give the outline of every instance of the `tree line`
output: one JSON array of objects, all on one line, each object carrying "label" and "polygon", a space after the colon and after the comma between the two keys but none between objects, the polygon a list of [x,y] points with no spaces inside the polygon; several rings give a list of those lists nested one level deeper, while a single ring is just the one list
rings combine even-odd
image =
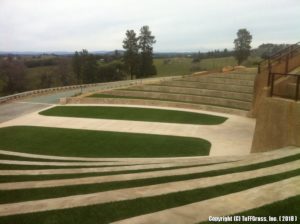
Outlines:
[{"label": "tree line", "polygon": [[[0,96],[28,90],[78,84],[115,81],[129,78],[142,78],[156,75],[157,71],[153,63],[153,46],[156,42],[155,37],[150,30],[149,26],[144,26],[140,28],[138,35],[134,30],[127,30],[124,39],[122,43],[124,51],[115,51],[114,54],[106,55],[97,55],[89,53],[88,50],[76,51],[73,56],[68,56],[60,57],[53,55],[53,58],[36,58],[35,55],[32,59],[10,56],[0,58]],[[265,58],[267,58],[274,53],[289,45],[283,44],[263,44],[251,51],[252,34],[246,29],[239,29],[234,44],[234,50],[218,50],[206,52],[199,52],[192,54],[193,62],[199,62],[203,59],[208,58],[212,58],[234,56],[239,64],[243,63],[251,54]],[[30,69],[37,69],[38,74],[32,74]]]},{"label": "tree line", "polygon": [[72,67],[78,84],[84,84],[102,82],[106,82],[120,80],[124,79],[126,75],[124,72],[124,64],[120,61],[115,61],[108,63],[101,63],[96,55],[91,54],[85,49],[79,52],[76,51],[72,59]]}]

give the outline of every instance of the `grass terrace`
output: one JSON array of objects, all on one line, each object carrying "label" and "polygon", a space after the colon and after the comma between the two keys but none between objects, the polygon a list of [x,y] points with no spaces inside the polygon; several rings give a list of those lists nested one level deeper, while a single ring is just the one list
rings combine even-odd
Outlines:
[{"label": "grass terrace", "polygon": [[[296,170],[283,173],[250,179],[242,181],[219,185],[206,188],[173,193],[151,197],[140,198],[136,199],[114,202],[75,208],[29,214],[0,217],[0,223],[43,223],[47,222],[58,223],[107,223],[131,217],[158,211],[208,199],[228,194],[245,190],[254,187],[282,180],[299,175],[300,170]],[[282,213],[289,210],[289,206],[280,211]],[[268,215],[268,213],[264,213],[264,215]],[[292,206],[296,209],[295,205]]]},{"label": "grass terrace", "polygon": [[160,135],[127,133],[100,131],[80,130],[74,129],[52,128],[41,127],[21,126],[0,128],[0,148],[7,150],[29,153],[48,155],[65,156],[90,157],[168,157],[191,156],[199,156],[208,155],[210,150],[211,144],[206,140],[197,138]]},{"label": "grass terrace", "polygon": [[139,108],[130,107],[92,106],[58,106],[53,108],[40,112],[41,115],[70,117],[91,118],[125,120],[141,121],[156,122],[177,123],[188,124],[215,125],[221,124],[228,119],[224,117],[205,114],[182,111],[169,110],[161,109]]}]

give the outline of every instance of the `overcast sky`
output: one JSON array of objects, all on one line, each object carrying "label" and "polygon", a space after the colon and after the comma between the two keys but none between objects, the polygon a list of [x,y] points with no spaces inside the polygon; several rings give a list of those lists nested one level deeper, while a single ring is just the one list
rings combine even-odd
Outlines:
[{"label": "overcast sky", "polygon": [[122,49],[122,43],[127,29],[134,29],[137,33],[142,25],[149,25],[158,42],[154,46],[154,51],[203,51],[214,49],[233,48],[233,41],[239,28],[247,28],[253,36],[252,46],[255,47],[262,43],[293,43],[300,40],[300,0],[167,0],[0,0],[0,51],[71,51],[80,50],[84,48],[90,51]]}]

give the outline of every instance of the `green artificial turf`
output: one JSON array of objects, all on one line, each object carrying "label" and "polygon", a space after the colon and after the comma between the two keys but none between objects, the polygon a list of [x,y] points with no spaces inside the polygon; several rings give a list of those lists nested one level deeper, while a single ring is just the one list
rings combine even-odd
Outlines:
[{"label": "green artificial turf", "polygon": [[266,216],[266,215],[275,217],[282,216],[298,216],[297,219],[298,223],[299,222],[300,216],[300,211],[299,207],[300,203],[300,195],[293,197],[267,205],[254,209],[237,214],[235,215],[240,216],[255,216],[259,217]]},{"label": "green artificial turf", "polygon": [[[290,162],[300,159],[300,154],[283,158],[260,163],[249,165],[218,170],[209,171],[189,174],[178,175],[157,177],[141,179],[124,181],[118,181],[103,183],[96,184],[76,185],[67,186],[36,189],[6,190],[0,192],[0,203],[8,203],[24,201],[29,200],[35,200],[49,198],[92,193],[119,189],[126,188],[138,187],[150,185],[166,183],[171,182],[188,180],[200,178],[210,177],[224,175],[233,173],[244,172],[267,167],[273,166]],[[11,197],[12,194],[15,197]]]},{"label": "green artificial turf", "polygon": [[205,114],[182,111],[169,110],[159,109],[141,108],[127,107],[118,107],[96,106],[58,106],[53,108],[40,112],[40,114],[50,116],[76,117],[91,118],[111,119],[124,120],[144,121],[155,122],[177,123],[190,124],[196,124],[215,125],[223,123],[227,118],[223,117]]},{"label": "green artificial turf", "polygon": [[94,161],[83,161],[79,159],[80,160],[66,160],[52,159],[42,158],[26,157],[11,155],[0,154],[0,160],[7,160],[24,161],[42,162],[70,162],[68,163],[75,162],[84,162],[114,162],[112,161],[98,161],[100,160]]},{"label": "green artificial turf", "polygon": [[0,173],[2,169],[3,170],[29,170],[46,169],[68,169],[81,168],[102,167],[113,167],[113,164],[112,166],[102,165],[97,166],[99,165],[81,166],[75,166],[77,165],[71,166],[61,166],[43,165],[24,165],[6,164],[0,164]]},{"label": "green artificial turf", "polygon": [[22,126],[0,128],[0,148],[13,151],[46,155],[88,157],[168,157],[191,156],[199,156],[208,155],[210,150],[211,144],[206,140],[198,138],[170,136],[161,135],[126,133],[117,132],[97,131],[70,129],[23,126]]},{"label": "green artificial turf", "polygon": [[[61,223],[65,224],[70,223],[74,224],[79,223],[91,224],[98,223],[107,223],[131,217],[154,212],[184,205],[224,195],[245,190],[255,187],[279,181],[296,176],[300,175],[300,169],[279,174],[250,179],[242,181],[219,185],[206,188],[186,191],[173,193],[151,197],[141,198],[131,200],[121,201],[75,208],[50,211],[28,214],[0,217],[0,223],[16,223],[20,224],[27,223],[54,223],[58,224]],[[289,210],[289,206],[282,208],[282,213]]]},{"label": "green artificial turf", "polygon": [[[100,172],[89,172],[85,173],[63,174],[50,174],[28,175],[19,175],[1,176],[0,174],[0,183],[15,182],[29,181],[46,180],[66,179],[75,178],[89,177],[100,176],[114,175],[121,174],[126,174],[137,173],[155,171],[171,170],[175,169],[186,168],[204,166],[209,165],[213,165],[211,164],[203,164],[199,165],[179,166],[174,167],[160,168],[141,169],[133,170],[114,171]],[[222,164],[220,163],[213,163],[216,164]]]},{"label": "green artificial turf", "polygon": [[[237,214],[231,215],[230,216],[240,216],[242,221],[242,216],[246,217],[250,216],[261,217],[265,217],[269,218],[269,216],[277,218],[277,222],[273,222],[276,223],[280,223],[279,220],[279,216],[289,216],[295,218],[296,215],[297,217],[297,221],[280,221],[283,223],[299,223],[300,213],[299,204],[300,206],[300,195],[296,195],[298,196],[291,197],[287,199],[276,202],[260,207],[243,212]],[[263,223],[261,222],[248,221],[245,221],[241,222],[233,222],[236,223]],[[209,221],[205,221],[207,222],[201,222],[201,224],[208,224],[213,223]],[[218,222],[221,223],[226,223],[224,222]],[[283,219],[283,217],[280,218]]]}]

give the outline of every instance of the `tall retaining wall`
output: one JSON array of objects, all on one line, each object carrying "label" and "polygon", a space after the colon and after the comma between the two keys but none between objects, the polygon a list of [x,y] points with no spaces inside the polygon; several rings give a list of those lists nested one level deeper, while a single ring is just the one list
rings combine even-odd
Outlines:
[{"label": "tall retaining wall", "polygon": [[267,97],[262,99],[257,115],[257,119],[254,137],[251,152],[260,152],[267,151],[280,148],[286,146],[294,145],[295,146],[300,146],[300,102],[296,102],[292,100],[282,99],[284,98]]}]

